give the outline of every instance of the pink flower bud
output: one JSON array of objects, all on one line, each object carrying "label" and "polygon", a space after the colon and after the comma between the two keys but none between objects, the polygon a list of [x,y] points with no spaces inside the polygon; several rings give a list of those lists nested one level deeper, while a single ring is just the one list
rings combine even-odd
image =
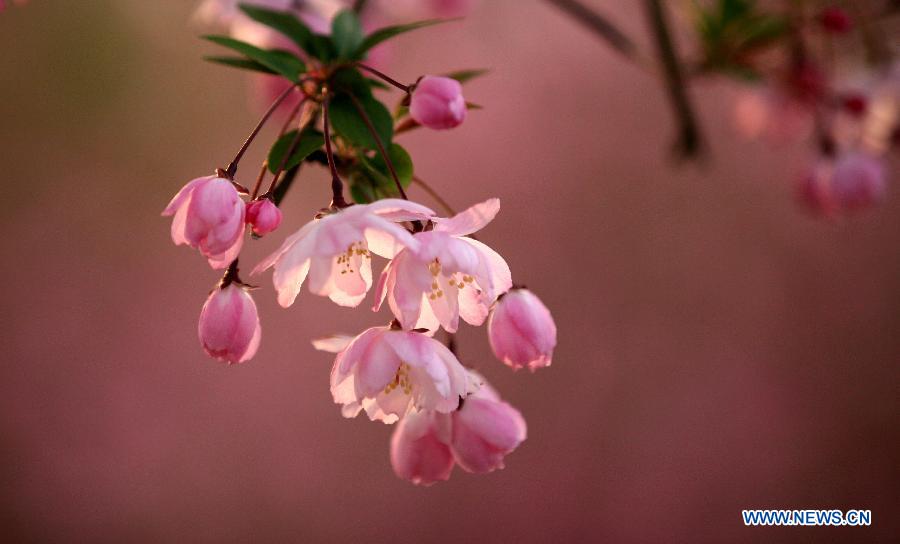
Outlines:
[{"label": "pink flower bud", "polygon": [[465,99],[462,94],[462,88],[459,82],[448,77],[432,76],[426,76],[418,84],[413,92],[409,109],[411,117],[420,124],[433,129],[448,129],[456,127],[464,121],[467,112]]},{"label": "pink flower bud", "polygon": [[398,477],[420,485],[430,485],[438,481],[446,481],[451,474],[454,464],[454,459],[449,447],[450,431],[450,416],[432,411],[420,411],[409,414],[398,423],[391,440],[390,458],[393,470]]},{"label": "pink flower bud", "polygon": [[830,161],[822,159],[816,163],[800,176],[797,186],[797,202],[815,216],[832,217],[838,210],[832,192],[832,177],[833,167]]},{"label": "pink flower bud", "polygon": [[834,166],[832,182],[832,188],[834,196],[841,208],[845,210],[854,210],[868,208],[882,201],[886,192],[884,165],[882,161],[864,153],[847,153],[838,159]]},{"label": "pink flower bud", "polygon": [[489,341],[496,357],[515,370],[528,366],[532,371],[551,365],[553,352],[557,341],[557,329],[549,310],[536,296],[526,289],[514,288],[501,298],[492,312],[488,324]]},{"label": "pink flower bud", "polygon": [[852,27],[852,20],[845,10],[836,6],[831,6],[822,10],[820,17],[820,21],[822,25],[827,31],[839,34],[847,33]]},{"label": "pink flower bud", "polygon": [[174,216],[171,231],[172,240],[177,245],[185,244],[197,249],[208,259],[210,266],[216,269],[226,268],[239,254],[243,241],[245,217],[245,205],[231,181],[213,176],[194,179],[179,191],[163,212],[163,216]]},{"label": "pink flower bud", "polygon": [[456,461],[464,470],[475,473],[487,473],[504,467],[503,458],[515,449],[525,440],[527,433],[526,424],[520,412],[507,403],[500,400],[496,393],[485,383],[480,390],[470,395],[465,399],[461,408],[452,414],[452,429],[451,450]]},{"label": "pink flower bud", "polygon": [[251,225],[253,232],[259,236],[265,235],[277,229],[282,220],[282,213],[272,200],[267,198],[264,198],[247,203],[246,216],[247,223]]},{"label": "pink flower bud", "polygon": [[244,288],[233,283],[222,289],[216,288],[210,295],[205,303],[201,312],[198,329],[199,339],[204,349],[209,356],[229,364],[247,361],[254,356],[260,343],[261,329],[256,306],[251,296]]}]

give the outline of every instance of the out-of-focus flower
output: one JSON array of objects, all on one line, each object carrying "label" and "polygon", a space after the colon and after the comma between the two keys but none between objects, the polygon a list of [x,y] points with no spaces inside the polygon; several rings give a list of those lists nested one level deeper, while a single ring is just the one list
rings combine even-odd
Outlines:
[{"label": "out-of-focus flower", "polygon": [[409,108],[410,116],[418,123],[429,128],[440,130],[453,128],[458,126],[465,120],[467,112],[466,103],[462,93],[462,87],[459,82],[451,78],[440,76],[425,76],[418,83],[413,91]]},{"label": "out-of-focus flower", "polygon": [[257,274],[274,265],[273,280],[280,306],[287,307],[293,303],[304,281],[309,277],[309,290],[315,294],[328,297],[338,305],[355,307],[362,301],[372,284],[371,253],[391,257],[402,247],[417,248],[419,243],[410,233],[395,222],[428,219],[434,215],[433,211],[419,204],[397,199],[383,199],[371,204],[351,206],[314,220],[286,239],[279,249],[260,263],[252,273]]},{"label": "out-of-focus flower", "polygon": [[491,313],[488,323],[488,334],[491,347],[496,357],[515,370],[527,367],[532,371],[551,365],[553,352],[557,342],[557,331],[555,323],[549,310],[533,293],[523,288],[514,288],[502,296]]},{"label": "out-of-focus flower", "polygon": [[490,199],[466,210],[449,219],[434,218],[434,230],[418,233],[414,237],[418,245],[399,252],[384,270],[378,284],[374,310],[378,311],[386,298],[393,313],[404,329],[420,328],[435,330],[439,325],[449,332],[457,331],[459,316],[472,325],[481,325],[486,318],[491,304],[512,285],[509,267],[500,255],[484,244],[465,236],[484,228],[499,212],[499,199]]},{"label": "out-of-focus flower", "polygon": [[345,4],[339,0],[206,0],[198,7],[194,17],[204,22],[224,25],[229,27],[234,37],[262,47],[267,46],[255,40],[261,36],[257,33],[266,27],[254,22],[243,14],[239,9],[240,3],[280,11],[288,11],[296,15],[315,32],[327,35],[330,31],[330,22],[333,17]]},{"label": "out-of-focus flower", "polygon": [[15,5],[23,5],[28,2],[28,0],[0,0],[0,12],[4,11],[10,4],[10,1]]},{"label": "out-of-focus flower", "polygon": [[262,198],[257,200],[247,203],[246,218],[246,222],[251,225],[253,232],[260,237],[276,230],[282,221],[282,213],[270,198]]},{"label": "out-of-focus flower", "polygon": [[211,357],[230,364],[247,361],[254,356],[260,343],[261,329],[256,306],[250,294],[241,286],[232,283],[225,287],[215,289],[209,296],[202,309],[198,327],[199,338],[205,352]]},{"label": "out-of-focus flower", "polygon": [[884,198],[886,191],[884,164],[882,160],[864,153],[856,152],[850,152],[839,158],[835,163],[832,175],[832,189],[834,197],[840,207],[844,210],[850,211],[868,208],[881,202]]},{"label": "out-of-focus flower", "polygon": [[426,411],[412,412],[402,419],[395,429],[391,443],[391,463],[396,475],[415,484],[428,485],[448,479],[455,463],[468,472],[477,473],[488,473],[504,467],[504,457],[514,451],[527,437],[527,426],[520,412],[507,403],[502,401],[494,390],[476,373],[470,372],[470,381],[481,383],[480,387],[463,400],[459,409],[449,414]]},{"label": "out-of-focus flower", "polygon": [[184,186],[175,196],[163,212],[163,216],[174,216],[171,231],[172,240],[176,245],[185,244],[197,249],[208,259],[210,265],[215,269],[225,268],[239,255],[243,241],[245,214],[245,205],[231,181],[214,176],[196,178]]},{"label": "out-of-focus flower", "polygon": [[449,446],[451,435],[450,425],[451,419],[450,415],[429,411],[422,411],[409,414],[398,423],[392,436],[390,450],[391,465],[396,475],[415,484],[428,486],[439,481],[448,481],[454,466],[454,458]]},{"label": "out-of-focus flower", "polygon": [[459,17],[467,15],[475,6],[477,0],[380,0],[375,5],[378,10],[400,19],[420,19],[436,17]]},{"label": "out-of-focus flower", "polygon": [[412,410],[431,410],[447,414],[457,408],[460,400],[468,391],[468,377],[465,369],[444,345],[433,338],[417,332],[397,330],[387,327],[373,327],[358,335],[335,359],[331,375],[331,389],[335,402],[343,406],[342,412],[345,417],[355,417],[361,410],[365,410],[370,419],[392,424]]},{"label": "out-of-focus flower", "polygon": [[837,213],[837,209],[832,190],[832,176],[833,166],[830,160],[820,159],[799,176],[797,186],[797,202],[815,216],[830,217]]},{"label": "out-of-focus flower", "polygon": [[762,138],[776,144],[788,141],[802,140],[811,134],[813,127],[813,119],[810,108],[791,97],[767,88],[753,88],[742,92],[735,101],[734,118],[737,131],[744,137],[750,139]]},{"label": "out-of-focus flower", "polygon": [[820,21],[823,27],[830,32],[841,34],[850,31],[853,25],[852,20],[848,14],[843,8],[836,6],[830,6],[823,9],[820,14]]}]

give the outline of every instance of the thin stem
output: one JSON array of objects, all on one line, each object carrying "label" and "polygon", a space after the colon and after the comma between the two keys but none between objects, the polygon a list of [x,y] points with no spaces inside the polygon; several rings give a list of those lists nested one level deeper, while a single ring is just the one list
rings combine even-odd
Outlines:
[{"label": "thin stem", "polygon": [[456,215],[456,211],[441,197],[439,193],[423,180],[415,175],[411,180],[418,185],[427,193],[443,208],[445,212],[452,216]]},{"label": "thin stem", "polygon": [[241,147],[234,158],[225,170],[226,174],[232,178],[236,173],[239,162],[251,143],[272,114],[277,108],[298,85],[294,84],[289,87],[280,95],[276,99],[270,106]]},{"label": "thin stem", "polygon": [[647,58],[641,53],[633,40],[606,18],[588,7],[578,0],[546,0],[551,4],[573,18],[579,23],[607,42],[617,52],[627,59],[635,62],[639,65],[652,71],[652,67]]},{"label": "thin stem", "polygon": [[407,93],[411,92],[410,91],[410,87],[399,82],[376,69],[362,63],[355,63],[358,67],[372,74],[393,86]]},{"label": "thin stem", "polygon": [[660,59],[663,65],[666,84],[672,106],[675,111],[680,127],[680,134],[677,146],[682,157],[693,157],[698,156],[702,146],[702,139],[692,106],[688,96],[681,65],[675,52],[666,17],[662,0],[645,0],[645,6],[654,34]]},{"label": "thin stem", "polygon": [[[305,99],[299,101],[290,113],[281,127],[276,140],[277,141],[284,135],[300,109],[306,101]],[[264,159],[264,160],[260,171],[251,194],[251,200],[254,200],[258,196],[261,185],[268,167],[268,158]]]},{"label": "thin stem", "polygon": [[400,195],[405,200],[409,200],[403,188],[396,171],[393,162],[390,158],[371,120],[359,101],[354,95],[348,94],[352,101],[356,110],[364,122],[377,145],[378,149],[392,176]]},{"label": "thin stem", "polygon": [[303,132],[313,117],[312,113],[315,107],[310,108],[309,105],[313,104],[305,99],[302,102],[307,106],[300,118],[297,128],[297,134],[292,141],[281,160],[280,164],[276,169],[273,177],[266,194],[271,194],[280,176],[284,171],[286,165],[291,156],[296,149],[302,139]]},{"label": "thin stem", "polygon": [[332,207],[346,207],[346,202],[343,196],[343,183],[340,178],[335,164],[334,155],[332,147],[329,123],[329,117],[330,95],[326,95],[323,107],[323,128],[327,160],[332,176]]}]

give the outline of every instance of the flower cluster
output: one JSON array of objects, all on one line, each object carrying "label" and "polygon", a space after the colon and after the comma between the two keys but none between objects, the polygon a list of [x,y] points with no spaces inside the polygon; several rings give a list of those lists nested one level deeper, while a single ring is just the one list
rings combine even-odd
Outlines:
[{"label": "flower cluster", "polygon": [[[230,364],[249,361],[260,346],[261,330],[256,305],[237,267],[248,230],[256,238],[275,232],[283,220],[279,205],[302,165],[327,165],[331,175],[332,200],[253,269],[253,276],[273,268],[273,284],[281,307],[292,306],[305,283],[312,294],[327,297],[341,307],[358,308],[375,285],[373,311],[379,311],[385,300],[393,315],[389,325],[369,328],[356,336],[314,341],[317,348],[336,353],[331,374],[331,393],[346,418],[365,412],[371,420],[397,425],[391,446],[391,462],[397,475],[420,485],[447,479],[455,463],[468,472],[485,473],[503,467],[503,459],[525,439],[526,425],[519,411],[501,400],[481,376],[458,361],[454,347],[460,319],[473,326],[486,324],[490,344],[498,359],[513,369],[537,369],[551,365],[557,330],[549,311],[531,291],[514,285],[509,267],[499,253],[473,237],[497,216],[501,204],[495,197],[445,218],[427,206],[410,201],[405,191],[414,179],[410,156],[392,137],[422,126],[441,131],[461,125],[469,110],[460,85],[479,71],[458,72],[455,76],[424,76],[406,86],[363,62],[368,51],[384,39],[434,22],[382,28],[366,35],[354,11],[340,11],[331,21],[330,34],[318,32],[298,13],[241,5],[242,16],[279,33],[305,54],[297,56],[283,49],[265,49],[231,37],[211,36],[207,39],[241,54],[237,57],[212,57],[217,63],[279,76],[285,86],[228,166],[185,184],[162,213],[173,217],[171,231],[173,243],[196,248],[212,268],[226,271],[202,308],[198,329],[201,345],[209,356]],[[291,97],[296,101],[256,180],[249,190],[236,180],[239,162],[264,123]],[[387,84],[404,92],[392,116],[372,91]],[[373,256],[388,259],[376,282],[373,275]],[[449,338],[446,345],[434,337],[441,328]],[[267,190],[261,192],[266,174],[273,174]],[[349,184],[353,203],[345,198],[344,185]]]}]

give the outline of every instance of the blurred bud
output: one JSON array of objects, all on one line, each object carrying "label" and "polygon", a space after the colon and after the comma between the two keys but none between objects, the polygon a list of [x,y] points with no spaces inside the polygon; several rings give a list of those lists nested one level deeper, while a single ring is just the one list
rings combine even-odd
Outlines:
[{"label": "blurred bud", "polygon": [[837,6],[831,6],[822,10],[820,17],[820,23],[827,31],[840,34],[848,32],[852,27],[852,20],[845,10]]},{"label": "blurred bud", "polygon": [[847,211],[868,208],[881,202],[884,198],[886,191],[884,164],[882,160],[864,153],[854,152],[846,154],[839,158],[835,164],[832,177],[832,188],[835,200],[841,208]]},{"label": "blurred bud", "polygon": [[504,467],[503,461],[505,456],[513,451],[525,440],[527,433],[526,424],[520,412],[506,402],[501,401],[495,391],[485,384],[476,392],[468,396],[460,409],[452,414],[452,432],[451,449],[457,463],[467,471],[475,473],[487,473]]},{"label": "blurred bud", "polygon": [[390,452],[391,464],[396,476],[419,485],[430,485],[438,481],[446,481],[450,477],[454,464],[454,459],[448,444],[450,436],[450,416],[430,411],[420,411],[407,414],[397,425],[392,436]]},{"label": "blurred bud", "polygon": [[282,222],[282,213],[270,198],[262,198],[248,203],[247,202],[246,217],[246,222],[251,225],[253,232],[259,236],[263,236],[276,230]]},{"label": "blurred bud", "polygon": [[844,111],[855,117],[862,117],[866,112],[868,102],[866,96],[859,92],[849,92],[840,97],[841,106]]},{"label": "blurred bud", "polygon": [[254,356],[260,343],[261,331],[256,305],[249,293],[240,286],[232,283],[224,288],[214,290],[205,303],[201,312],[198,329],[199,338],[205,352],[211,357],[230,364],[247,361]]},{"label": "blurred bud", "polygon": [[177,245],[185,244],[197,249],[208,259],[210,265],[215,269],[224,268],[239,255],[243,240],[245,217],[245,205],[233,183],[229,180],[213,176],[194,179],[179,191],[163,212],[162,216],[174,216],[171,231],[172,240]]},{"label": "blurred bud", "polygon": [[832,173],[833,167],[830,160],[821,159],[799,177],[797,187],[797,202],[815,216],[830,217],[834,215],[837,207],[832,194]]},{"label": "blurred bud", "polygon": [[488,324],[489,341],[496,357],[515,370],[526,367],[533,371],[551,365],[553,352],[557,341],[557,329],[549,310],[536,296],[526,289],[513,288],[500,299],[491,314]]},{"label": "blurred bud", "polygon": [[437,130],[454,128],[463,122],[467,113],[465,100],[462,94],[462,88],[459,82],[451,78],[438,76],[425,76],[417,85],[413,92],[409,109],[411,117],[421,125]]}]

